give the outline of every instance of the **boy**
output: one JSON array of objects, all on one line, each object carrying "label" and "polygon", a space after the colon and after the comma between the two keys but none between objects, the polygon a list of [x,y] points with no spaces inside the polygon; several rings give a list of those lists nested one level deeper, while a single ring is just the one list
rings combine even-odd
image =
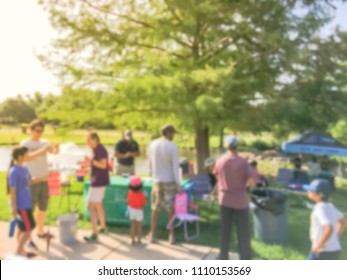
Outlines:
[{"label": "boy", "polygon": [[329,182],[323,179],[316,179],[309,185],[304,185],[303,188],[308,191],[308,198],[316,203],[314,207],[311,215],[310,232],[310,236],[312,244],[312,248],[310,253],[308,259],[313,260],[334,260],[339,259],[341,248],[339,238],[345,229],[347,224],[347,220],[341,212],[331,203],[326,200],[328,200],[331,189]]}]

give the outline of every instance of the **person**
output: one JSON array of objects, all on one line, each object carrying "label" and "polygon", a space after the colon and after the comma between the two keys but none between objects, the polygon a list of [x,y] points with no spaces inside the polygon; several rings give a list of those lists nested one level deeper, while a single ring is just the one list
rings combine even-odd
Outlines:
[{"label": "person", "polygon": [[310,176],[311,180],[315,179],[319,175],[321,171],[321,167],[319,162],[318,161],[316,156],[312,156],[311,160],[307,162],[308,174]]},{"label": "person", "polygon": [[29,150],[25,147],[16,147],[12,153],[12,159],[8,175],[8,189],[11,199],[12,216],[17,222],[20,232],[18,235],[18,242],[16,251],[16,255],[28,257],[32,257],[36,254],[25,251],[24,246],[30,238],[32,230],[35,228],[36,224],[33,216],[30,192],[30,186],[31,176],[28,169],[24,164],[28,157]]},{"label": "person", "polygon": [[[52,237],[51,235],[44,230],[45,216],[48,207],[49,197],[48,179],[49,175],[49,167],[47,153],[51,153],[55,154],[59,153],[59,145],[52,145],[46,140],[41,137],[45,128],[45,123],[41,120],[37,119],[32,121],[30,125],[30,129],[31,137],[21,142],[19,146],[28,148],[29,152],[28,156],[26,159],[26,165],[28,168],[32,177],[36,178],[35,183],[31,183],[30,187],[31,197],[31,203],[32,209],[34,212],[37,206],[38,210],[36,216],[36,221],[38,234],[36,235],[40,238],[44,239]],[[36,244],[31,239],[29,246],[37,250]]]},{"label": "person", "polygon": [[215,166],[216,161],[212,158],[207,158],[204,162],[204,166],[207,171],[211,186],[212,194],[215,194],[216,187],[217,183],[217,179],[214,173],[213,173]]},{"label": "person", "polygon": [[[161,128],[162,137],[155,140],[150,144],[149,151],[149,171],[154,183],[151,196],[151,205],[152,209],[151,220],[151,228],[149,236],[149,241],[152,243],[157,242],[155,236],[159,211],[160,211],[164,208],[168,214],[168,220],[170,221],[174,213],[174,201],[177,193],[181,192],[181,189],[179,175],[179,152],[177,146],[173,141],[174,137],[177,132],[173,125],[166,125]],[[175,244],[174,229],[173,227],[169,229],[169,240],[170,244]]]},{"label": "person", "polygon": [[131,175],[135,175],[135,157],[139,157],[140,156],[140,152],[138,143],[133,139],[132,131],[131,130],[127,130],[123,132],[123,139],[116,143],[115,148],[115,157],[117,160],[116,174],[122,176],[120,175],[126,174]]},{"label": "person", "polygon": [[225,260],[229,258],[229,248],[232,224],[236,223],[236,228],[238,243],[238,249],[241,260],[248,260],[252,259],[252,252],[250,243],[251,237],[249,219],[249,200],[247,194],[247,183],[250,188],[255,188],[255,182],[251,168],[247,161],[238,155],[238,139],[232,136],[230,136],[225,139],[225,146],[228,154],[218,159],[214,170],[218,183],[218,199],[220,207],[220,253],[218,259]]},{"label": "person", "polygon": [[[103,199],[105,194],[106,188],[109,184],[110,180],[109,178],[108,159],[108,153],[104,146],[101,144],[100,139],[98,134],[94,132],[88,134],[87,139],[87,144],[92,150],[92,157],[90,158],[86,157],[86,161],[90,162],[91,172],[91,184],[89,189],[87,198],[88,204],[88,209],[92,226],[92,235],[84,237],[85,241],[90,242],[94,242],[98,240],[98,233],[106,233],[105,211],[103,205]],[[98,220],[100,223],[100,228],[98,232]]]},{"label": "person", "polygon": [[321,160],[320,165],[322,171],[326,172],[330,172],[331,164],[331,162],[328,156],[326,155],[324,155]]},{"label": "person", "polygon": [[331,187],[328,181],[323,179],[317,179],[312,181],[310,185],[306,185],[302,188],[308,192],[308,198],[316,203],[311,214],[310,231],[310,237],[312,244],[310,253],[307,259],[314,260],[334,260],[338,259],[341,251],[341,247],[339,239],[346,228],[347,220],[344,216],[332,203],[328,202],[328,199],[331,191]]},{"label": "person", "polygon": [[131,222],[130,237],[131,235],[131,244],[134,245],[136,244],[135,237],[137,237],[137,243],[141,245],[142,243],[142,224],[144,216],[143,209],[147,202],[144,194],[142,191],[142,182],[140,177],[131,177],[130,188],[127,199],[129,210],[129,215]]}]

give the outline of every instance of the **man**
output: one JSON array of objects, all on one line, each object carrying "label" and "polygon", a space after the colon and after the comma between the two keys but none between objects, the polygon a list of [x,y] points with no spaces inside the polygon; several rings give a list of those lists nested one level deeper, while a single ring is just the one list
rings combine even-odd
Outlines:
[{"label": "man", "polygon": [[[170,221],[174,213],[174,202],[176,193],[181,192],[179,172],[179,154],[177,146],[173,141],[174,137],[177,132],[175,128],[171,125],[166,125],[161,129],[162,137],[157,139],[152,142],[149,148],[149,165],[150,175],[152,176],[154,183],[151,196],[151,205],[152,209],[151,222],[151,231],[149,237],[149,241],[153,243],[156,242],[155,236],[158,217],[159,212],[164,208],[168,214],[168,221]],[[174,228],[169,228],[169,240],[170,244],[175,244],[174,233]]]},{"label": "man", "polygon": [[[92,235],[84,237],[85,241],[90,242],[94,242],[98,241],[98,233],[106,233],[106,222],[105,213],[103,205],[103,201],[106,189],[110,182],[108,166],[108,154],[106,148],[101,144],[100,139],[97,133],[93,132],[88,134],[87,141],[87,145],[92,151],[92,158],[86,158],[87,161],[90,162],[91,170],[91,182],[90,187],[88,191],[88,209],[92,226]],[[98,232],[98,222],[100,223],[100,228]]]},{"label": "man", "polygon": [[219,159],[216,164],[214,172],[217,177],[220,209],[220,230],[221,234],[220,243],[220,252],[219,259],[224,260],[228,259],[232,224],[235,223],[237,234],[239,255],[241,260],[250,260],[252,257],[250,242],[250,229],[248,213],[249,206],[249,202],[246,189],[247,183],[251,188],[255,187],[255,181],[253,177],[251,168],[247,161],[238,155],[238,139],[230,135],[226,140],[225,146],[227,150],[227,154]]},{"label": "man", "polygon": [[135,175],[135,157],[139,157],[140,156],[140,152],[138,143],[133,139],[132,132],[131,130],[126,130],[123,134],[123,139],[118,142],[115,146],[115,156],[117,160],[117,165],[116,174],[120,176],[124,174]]},{"label": "man", "polygon": [[[38,237],[44,239],[50,237],[49,234],[44,231],[45,213],[48,207],[49,195],[48,182],[49,172],[47,154],[48,152],[57,154],[59,151],[58,145],[52,146],[47,140],[41,139],[45,126],[44,122],[41,120],[33,120],[30,126],[31,137],[21,142],[20,146],[29,148],[29,154],[27,160],[27,166],[33,179],[35,180],[35,184],[30,185],[32,211],[35,211],[36,205],[38,208],[36,215],[36,221],[38,233]],[[31,241],[29,245],[32,247],[36,248],[36,245]],[[43,151],[45,152],[38,152]]]}]

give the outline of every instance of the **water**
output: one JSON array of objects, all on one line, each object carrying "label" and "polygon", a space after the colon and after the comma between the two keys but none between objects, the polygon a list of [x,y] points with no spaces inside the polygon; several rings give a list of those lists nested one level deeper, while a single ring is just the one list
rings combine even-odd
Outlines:
[{"label": "water", "polygon": [[[146,156],[147,156],[147,148],[145,147],[141,147],[141,156],[138,158],[136,158],[136,173],[139,174],[148,174],[148,160]],[[11,152],[12,148],[7,146],[0,146],[0,171],[7,171],[10,163],[11,157]],[[194,153],[192,150],[188,149],[181,149],[180,154],[181,158],[186,158],[192,161],[195,159]],[[106,146],[110,158],[114,156],[114,147],[112,146]],[[86,154],[86,155],[90,153],[90,149],[86,146],[79,146],[79,149]]]}]

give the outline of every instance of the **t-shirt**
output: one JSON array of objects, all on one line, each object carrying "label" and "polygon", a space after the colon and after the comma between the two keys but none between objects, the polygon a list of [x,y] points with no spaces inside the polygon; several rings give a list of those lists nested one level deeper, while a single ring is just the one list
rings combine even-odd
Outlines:
[{"label": "t-shirt", "polygon": [[[103,186],[104,187],[109,185],[109,171],[108,167],[105,169],[101,169],[91,164],[91,186],[94,187],[99,187]],[[98,145],[93,151],[91,161],[95,160],[96,161],[101,161],[102,159],[106,159],[108,163],[108,153],[104,146],[102,144],[98,144]]]},{"label": "t-shirt", "polygon": [[10,188],[16,188],[16,192],[17,208],[18,210],[31,209],[30,185],[30,177],[31,179],[30,173],[27,167],[14,165],[9,171],[8,180]]},{"label": "t-shirt", "polygon": [[338,222],[344,215],[331,203],[327,202],[318,202],[314,207],[311,215],[310,232],[310,237],[312,244],[312,248],[318,244],[322,237],[324,230],[325,225],[332,225],[333,231],[330,237],[325,244],[325,246],[320,251],[325,252],[337,251],[341,250],[341,246],[339,241],[338,232],[337,228]]},{"label": "t-shirt", "polygon": [[253,175],[251,167],[246,160],[242,158],[237,155],[227,155],[222,157],[217,161],[214,172],[217,178],[218,184],[219,200],[219,204],[226,207],[237,209],[247,209],[249,206],[249,200],[247,194],[246,186],[248,179],[253,178]]},{"label": "t-shirt", "polygon": [[150,173],[152,177],[155,182],[168,183],[175,183],[180,186],[180,180],[179,171],[180,167],[179,160],[179,152],[177,147],[175,143],[165,138],[159,138],[152,142],[149,148],[149,167]]},{"label": "t-shirt", "polygon": [[[137,142],[135,141],[120,140],[115,146],[115,151],[116,151],[121,154],[125,154],[129,152],[138,152],[139,150],[139,146]],[[121,159],[117,158],[117,162],[122,165],[128,166],[132,166],[134,163],[134,157],[128,157],[130,158]]]},{"label": "t-shirt", "polygon": [[141,191],[137,191],[129,190],[128,195],[128,204],[130,208],[137,209],[143,209],[143,208],[147,203],[146,198],[143,192]]},{"label": "t-shirt", "polygon": [[[26,163],[26,165],[28,168],[32,177],[37,178],[48,177],[49,173],[49,167],[47,153],[44,154]],[[29,148],[29,152],[33,152],[38,150],[44,147],[45,146],[49,145],[49,141],[45,140],[46,139],[41,139],[37,141],[34,140],[29,138],[21,142],[20,146]]]}]

